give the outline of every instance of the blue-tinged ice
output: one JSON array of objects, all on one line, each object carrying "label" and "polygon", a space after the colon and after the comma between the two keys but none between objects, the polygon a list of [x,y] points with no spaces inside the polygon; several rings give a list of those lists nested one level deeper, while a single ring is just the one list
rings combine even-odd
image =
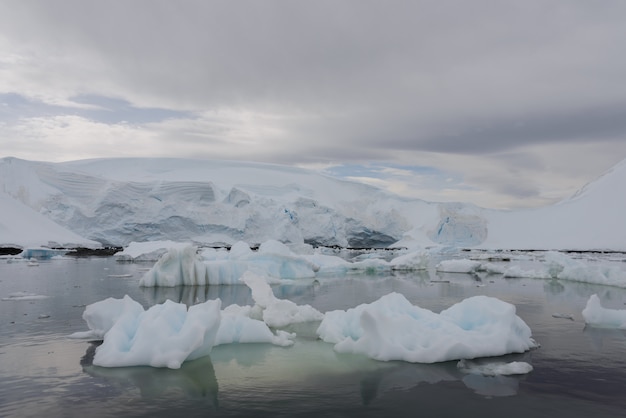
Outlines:
[{"label": "blue-tinged ice", "polygon": [[515,306],[491,297],[479,296],[466,299],[438,314],[411,304],[402,294],[391,293],[370,304],[363,304],[346,311],[339,310],[327,312],[317,332],[324,341],[335,344],[335,350],[344,353],[359,353],[381,361],[401,360],[419,363],[432,363],[453,360],[477,358],[524,352],[538,346],[531,336],[531,330],[523,320],[517,316]]}]

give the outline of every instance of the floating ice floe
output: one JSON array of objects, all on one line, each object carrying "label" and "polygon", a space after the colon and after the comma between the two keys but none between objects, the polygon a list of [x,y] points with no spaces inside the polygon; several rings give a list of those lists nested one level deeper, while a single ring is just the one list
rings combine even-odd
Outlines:
[{"label": "floating ice floe", "polygon": [[206,260],[199,254],[196,246],[187,246],[181,249],[177,248],[172,248],[160,258],[150,271],[146,273],[140,281],[140,286],[151,287],[159,286],[170,287],[181,285],[195,285],[240,284],[239,280],[246,271],[251,271],[268,277],[275,280],[313,278],[319,267],[300,256],[293,254],[284,244],[269,241],[261,245],[257,252],[252,252],[246,243],[239,243],[233,246],[229,255]]},{"label": "floating ice floe", "polygon": [[447,260],[441,261],[436,267],[437,272],[455,273],[473,273],[477,271],[480,267],[481,263],[477,261],[466,259],[453,259],[451,260]]},{"label": "floating ice floe", "polygon": [[533,366],[526,362],[511,362],[507,363],[501,362],[476,363],[468,360],[462,359],[457,364],[457,368],[464,373],[473,374],[479,374],[485,376],[495,376],[518,375],[530,373],[533,369]]},{"label": "floating ice floe", "polygon": [[290,324],[313,321],[321,321],[324,315],[309,305],[298,305],[291,301],[284,299],[279,299],[274,296],[271,288],[262,276],[257,275],[251,272],[246,272],[241,279],[252,291],[252,296],[256,303],[255,307],[261,311],[261,317],[266,324],[272,327],[283,327]]},{"label": "floating ice floe", "polygon": [[140,286],[149,287],[171,287],[181,285],[190,285],[225,284],[229,285],[240,284],[240,279],[247,270],[263,276],[274,282],[285,280],[310,279],[317,276],[346,275],[353,272],[377,274],[399,270],[422,270],[428,268],[429,256],[427,252],[421,250],[399,256],[390,262],[376,257],[368,257],[355,261],[347,261],[339,257],[317,253],[299,255],[292,252],[286,245],[274,240],[270,240],[263,243],[255,253],[246,242],[239,242],[233,245],[229,251],[210,249],[199,249],[191,245],[173,247],[161,256],[155,265],[140,279]]},{"label": "floating ice floe", "polygon": [[17,292],[7,295],[9,296],[1,299],[4,301],[29,301],[45,299],[49,298],[49,296],[36,294],[27,292]]},{"label": "floating ice floe", "polygon": [[212,300],[186,308],[186,304],[176,303],[169,300],[162,304],[155,305],[146,310],[137,302],[126,296],[121,299],[109,298],[87,306],[82,317],[87,323],[90,331],[73,333],[70,338],[102,339],[104,343],[96,349],[93,364],[106,367],[116,367],[146,365],[156,367],[179,368],[184,361],[192,360],[209,354],[213,346],[234,343],[268,343],[281,346],[291,346],[296,335],[280,330],[272,331],[270,327],[280,327],[299,322],[322,320],[323,314],[308,305],[300,306],[290,301],[276,298],[264,278],[247,271],[243,276],[243,280],[252,290],[255,306],[231,305],[220,311],[221,300]]},{"label": "floating ice floe", "polygon": [[626,329],[626,310],[610,309],[602,307],[599,297],[595,294],[590,297],[582,314],[586,324],[593,327],[604,328]]},{"label": "floating ice floe", "polygon": [[180,250],[192,244],[185,242],[178,242],[166,240],[157,240],[159,241],[141,242],[131,242],[121,251],[116,253],[115,256],[119,261],[156,261],[171,248],[175,248]]},{"label": "floating ice floe", "polygon": [[543,268],[535,270],[524,270],[519,266],[513,266],[507,269],[504,273],[504,277],[513,278],[523,278],[554,279],[575,281],[593,284],[606,285],[621,287],[626,287],[626,272],[619,267],[599,264],[590,264],[584,261],[576,260],[562,253],[554,251],[550,251],[545,254],[545,260]]},{"label": "floating ice floe", "polygon": [[419,363],[432,363],[453,360],[477,358],[524,352],[538,345],[531,337],[531,330],[523,320],[516,315],[515,306],[491,297],[477,296],[463,300],[438,314],[411,304],[402,294],[391,293],[370,304],[363,304],[351,309],[327,312],[316,333],[325,341],[334,344],[335,351],[345,353],[359,353],[381,361],[401,360]]}]

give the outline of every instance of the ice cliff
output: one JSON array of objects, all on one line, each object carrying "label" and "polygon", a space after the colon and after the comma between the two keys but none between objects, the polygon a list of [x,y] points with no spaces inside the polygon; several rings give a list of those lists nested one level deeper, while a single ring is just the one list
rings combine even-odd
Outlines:
[{"label": "ice cliff", "polygon": [[[0,161],[0,208],[5,215],[0,224],[0,246],[44,244],[70,231],[73,237],[61,241],[71,243],[82,237],[82,243],[98,242],[104,245],[125,246],[132,242],[167,240],[191,242],[200,245],[230,245],[239,241],[257,244],[272,239],[282,242],[344,247],[429,246],[435,245],[495,249],[521,249],[626,250],[626,223],[621,220],[626,210],[626,194],[620,192],[625,187],[626,163],[622,162],[571,198],[552,206],[530,210],[508,211],[489,210],[462,203],[435,203],[403,198],[372,186],[340,180],[298,168],[247,162],[171,159],[103,159],[56,163],[35,162],[3,157]],[[27,226],[34,215],[52,221],[49,227],[37,228],[45,236],[25,242],[19,231],[10,227],[18,217]]]}]

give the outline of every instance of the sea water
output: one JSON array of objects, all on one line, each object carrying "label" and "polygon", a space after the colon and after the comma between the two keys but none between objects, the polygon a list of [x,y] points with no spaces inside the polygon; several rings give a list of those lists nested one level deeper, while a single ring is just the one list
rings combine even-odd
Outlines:
[{"label": "sea water", "polygon": [[110,297],[120,298],[127,294],[146,307],[169,299],[189,305],[220,297],[224,306],[253,304],[248,286],[219,286],[163,288],[139,288],[138,281],[151,264],[117,262],[114,258],[62,258],[37,263],[0,259],[0,359],[0,417],[45,417],[208,416],[383,416],[614,417],[623,416],[626,406],[626,331],[586,328],[580,314],[590,295],[596,293],[613,307],[626,309],[626,289],[565,281],[530,279],[506,279],[499,275],[442,274],[431,271],[397,274],[353,274],[343,277],[327,277],[272,286],[276,296],[314,307],[323,312],[371,302],[392,291],[404,294],[412,303],[437,312],[473,295],[489,295],[514,304],[541,347],[528,353],[478,361],[522,361],[530,363],[535,370],[522,376],[487,376],[467,374],[457,368],[457,362],[424,365],[399,362],[378,362],[362,356],[334,353],[332,346],[315,338],[316,324],[301,324],[288,329],[298,334],[294,347],[284,348],[262,343],[216,346],[210,356],[184,364],[179,371],[146,367],[104,368],[91,365],[97,342],[78,341],[67,338],[71,333],[88,329],[81,317],[86,305]]}]

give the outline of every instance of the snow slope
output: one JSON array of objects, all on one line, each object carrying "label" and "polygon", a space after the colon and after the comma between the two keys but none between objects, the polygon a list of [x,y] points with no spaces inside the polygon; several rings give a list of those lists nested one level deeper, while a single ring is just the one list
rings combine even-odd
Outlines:
[{"label": "snow slope", "polygon": [[531,210],[509,211],[490,211],[488,215],[488,238],[479,246],[491,249],[556,249],[579,250],[626,250],[626,160],[624,160],[592,182],[586,185],[571,197],[551,206]]},{"label": "snow slope", "polygon": [[85,239],[73,232],[59,225],[27,206],[12,198],[4,193],[0,193],[0,247],[28,248],[44,246],[55,248],[60,247],[66,248],[83,247],[94,248],[101,247],[99,243]]},{"label": "snow slope", "polygon": [[[9,157],[0,159],[0,192],[3,217],[0,225],[0,245],[20,243],[20,233],[29,229],[16,226],[34,224],[30,219],[41,215],[78,235],[105,245],[125,246],[132,242],[167,240],[195,243],[201,245],[228,245],[241,241],[257,244],[273,239],[288,243],[306,243],[329,246],[372,247],[399,246],[418,247],[437,245],[494,249],[523,249],[626,250],[626,224],[621,216],[626,210],[626,194],[622,193],[626,176],[626,163],[621,163],[571,198],[556,205],[532,210],[506,211],[489,210],[462,203],[434,203],[400,197],[368,185],[336,179],[303,169],[267,164],[225,161],[182,159],[101,159],[56,163],[34,162]],[[27,242],[45,244],[49,241],[72,243],[77,238],[65,239],[55,227],[38,228],[43,235]],[[32,211],[9,210],[7,201],[29,207]]]}]

